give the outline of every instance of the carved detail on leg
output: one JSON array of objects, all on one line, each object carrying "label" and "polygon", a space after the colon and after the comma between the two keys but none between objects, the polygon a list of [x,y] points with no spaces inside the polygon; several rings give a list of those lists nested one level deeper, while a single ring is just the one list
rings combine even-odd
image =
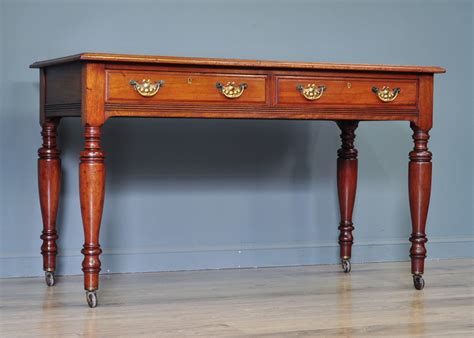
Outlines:
[{"label": "carved detail on leg", "polygon": [[355,131],[358,126],[358,121],[340,121],[337,123],[341,131],[341,135],[342,147],[338,150],[337,171],[337,177],[338,191],[340,210],[340,223],[339,227],[340,233],[339,237],[340,253],[343,268],[345,272],[350,272],[350,266],[351,250],[353,242],[353,237],[352,233],[353,229],[352,216],[355,199],[357,183],[357,151],[354,145],[355,135]]},{"label": "carved detail on leg", "polygon": [[61,174],[61,170],[60,153],[57,147],[56,139],[57,135],[57,128],[59,123],[59,119],[51,119],[45,121],[42,125],[42,146],[38,151],[38,182],[40,205],[42,215],[43,227],[42,233],[40,237],[42,240],[41,252],[43,257],[43,267],[47,285],[51,286],[55,284],[54,273],[56,270],[57,241],[58,237],[56,227],[57,214],[59,202]]},{"label": "carved detail on leg", "polygon": [[419,128],[413,123],[410,124],[413,131],[414,148],[409,154],[409,197],[412,225],[412,231],[410,239],[411,245],[410,251],[411,263],[411,271],[414,277],[415,287],[421,290],[425,284],[421,276],[424,272],[424,263],[426,256],[426,251],[425,244],[427,240],[425,232],[431,189],[432,163],[431,164],[432,154],[428,149],[428,145],[429,135],[428,130],[423,130]]},{"label": "carved detail on leg", "polygon": [[[91,292],[97,290],[99,285],[99,275],[101,263],[99,257],[102,251],[99,242],[99,234],[103,208],[105,187],[105,165],[104,163],[105,155],[101,148],[100,142],[101,138],[101,132],[100,127],[90,126],[86,126],[84,135],[85,139],[85,147],[80,156],[79,174],[81,211],[82,215],[84,231],[84,245],[82,251],[84,258],[82,265],[82,269],[84,273],[84,284],[85,290]],[[96,304],[96,301],[88,304]]]}]

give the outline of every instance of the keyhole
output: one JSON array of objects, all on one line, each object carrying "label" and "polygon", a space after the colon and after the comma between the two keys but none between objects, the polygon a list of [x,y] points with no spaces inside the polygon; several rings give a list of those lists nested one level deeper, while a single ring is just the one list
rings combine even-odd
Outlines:
[{"label": "keyhole", "polygon": [[187,82],[190,86],[192,83],[192,78],[190,77],[188,77]]},{"label": "keyhole", "polygon": [[350,82],[347,82],[347,88],[349,88],[350,89],[352,85]]}]

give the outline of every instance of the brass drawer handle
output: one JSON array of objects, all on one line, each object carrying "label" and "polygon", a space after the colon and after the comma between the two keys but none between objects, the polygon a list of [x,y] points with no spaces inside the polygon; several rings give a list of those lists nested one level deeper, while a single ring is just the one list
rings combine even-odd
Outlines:
[{"label": "brass drawer handle", "polygon": [[149,79],[143,79],[140,84],[135,80],[130,80],[130,82],[129,82],[140,95],[145,97],[149,97],[153,96],[158,93],[159,89],[164,85],[164,81],[162,80],[158,80],[160,81],[153,82]]},{"label": "brass drawer handle", "polygon": [[244,90],[248,87],[247,83],[241,83],[241,84],[237,86],[234,82],[229,82],[225,85],[219,82],[216,83],[216,88],[226,97],[230,99],[234,99],[239,97],[243,94]]},{"label": "brass drawer handle", "polygon": [[380,89],[376,87],[372,87],[372,92],[374,92],[381,101],[386,102],[391,102],[395,100],[400,92],[401,92],[401,89],[397,87],[390,91],[390,87],[386,86],[385,86]]},{"label": "brass drawer handle", "polygon": [[307,84],[306,89],[303,85],[299,84],[296,86],[296,90],[302,94],[307,100],[318,100],[323,94],[326,89],[325,85],[317,86],[317,85],[313,83],[314,84]]}]

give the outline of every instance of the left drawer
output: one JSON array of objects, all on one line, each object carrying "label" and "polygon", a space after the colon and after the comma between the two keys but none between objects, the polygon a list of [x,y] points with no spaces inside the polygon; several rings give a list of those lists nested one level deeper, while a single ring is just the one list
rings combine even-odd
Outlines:
[{"label": "left drawer", "polygon": [[267,102],[267,75],[212,73],[197,73],[156,71],[108,70],[106,74],[107,83],[106,102],[137,102],[145,104],[163,102],[198,102],[245,103],[259,103],[263,104]]}]

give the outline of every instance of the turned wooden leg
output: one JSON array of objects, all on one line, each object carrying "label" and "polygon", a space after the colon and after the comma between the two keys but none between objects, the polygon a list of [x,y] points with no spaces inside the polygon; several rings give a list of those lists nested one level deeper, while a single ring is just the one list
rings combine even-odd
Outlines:
[{"label": "turned wooden leg", "polygon": [[84,284],[87,300],[90,307],[95,307],[97,303],[96,291],[99,285],[99,275],[101,263],[99,257],[102,251],[99,242],[99,234],[103,208],[105,185],[105,165],[104,163],[105,155],[100,146],[101,132],[100,127],[92,126],[86,126],[84,135],[85,139],[85,149],[81,152],[80,157],[79,173],[81,210],[83,222],[84,234],[84,243],[82,251],[84,258],[82,265],[82,269],[84,273]]},{"label": "turned wooden leg", "polygon": [[43,258],[43,269],[45,272],[46,285],[52,286],[56,283],[54,274],[56,270],[57,241],[58,237],[56,229],[56,224],[59,201],[61,174],[60,152],[57,148],[56,141],[57,128],[59,123],[59,119],[45,120],[42,125],[42,146],[38,151],[38,181],[40,205],[42,215],[43,229],[40,237],[43,242],[41,247],[41,251]]},{"label": "turned wooden leg", "polygon": [[427,241],[425,230],[430,198],[431,187],[432,165],[431,161],[432,155],[427,146],[429,137],[428,130],[422,130],[412,123],[411,127],[413,131],[414,148],[409,154],[410,161],[409,164],[409,198],[411,214],[412,226],[410,255],[411,259],[411,271],[413,275],[415,288],[419,290],[423,289],[424,283],[422,276],[424,272],[424,263],[426,255],[426,251],[425,244]]},{"label": "turned wooden leg", "polygon": [[340,121],[337,123],[341,131],[341,135],[342,147],[338,150],[337,171],[337,177],[338,191],[340,210],[340,223],[339,228],[340,232],[339,239],[341,260],[344,272],[350,272],[351,268],[350,262],[353,239],[352,233],[353,229],[352,217],[355,199],[357,183],[357,170],[358,166],[357,155],[357,151],[354,146],[355,132],[358,125],[358,121]]}]

